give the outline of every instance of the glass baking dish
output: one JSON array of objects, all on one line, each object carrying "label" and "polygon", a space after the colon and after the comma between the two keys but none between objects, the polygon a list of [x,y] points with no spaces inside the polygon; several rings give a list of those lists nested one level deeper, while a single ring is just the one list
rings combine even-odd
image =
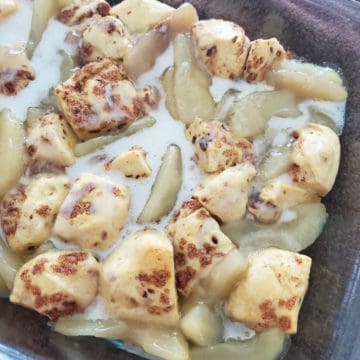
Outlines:
[{"label": "glass baking dish", "polygon": [[[358,238],[360,231],[360,201],[356,198],[360,192],[360,162],[358,158],[360,151],[360,46],[360,3],[353,0],[336,1],[332,0],[222,0],[192,0],[202,18],[216,17],[235,21],[245,28],[249,38],[277,37],[286,48],[296,50],[297,55],[317,64],[329,64],[342,70],[349,92],[344,133],[341,138],[342,148],[342,159],[338,177],[333,191],[324,199],[330,217],[321,236],[305,253],[313,258],[310,286],[301,311],[298,335],[292,338],[292,344],[285,359],[298,360],[360,360],[360,242]],[[46,319],[30,311],[8,303],[7,299],[0,299],[0,359],[114,359],[123,360],[140,359],[135,355],[124,352],[122,343],[94,338],[70,338],[51,332]],[[182,0],[164,1],[175,6],[181,5]],[[131,347],[127,350],[143,355],[137,348]]]}]

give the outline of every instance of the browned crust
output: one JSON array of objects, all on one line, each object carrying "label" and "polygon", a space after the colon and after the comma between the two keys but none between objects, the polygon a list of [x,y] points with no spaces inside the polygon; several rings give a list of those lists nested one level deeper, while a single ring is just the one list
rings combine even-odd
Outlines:
[{"label": "browned crust", "polygon": [[[108,58],[96,62],[92,62],[84,66],[79,70],[67,81],[58,85],[55,90],[55,93],[58,98],[66,117],[74,131],[80,139],[86,139],[95,135],[106,134],[111,131],[120,129],[132,122],[147,112],[149,105],[146,104],[141,97],[142,92],[137,92],[131,100],[132,104],[127,107],[119,94],[111,94],[108,100],[104,101],[106,94],[106,86],[116,87],[119,82],[128,81],[133,87],[134,85],[128,78],[122,66]],[[94,99],[93,103],[89,103],[88,94],[84,89],[89,80],[96,80],[97,85],[93,87],[93,91]],[[150,106],[154,107],[158,98],[149,96],[149,100]],[[94,108],[95,103],[99,101],[104,102],[103,109]],[[111,101],[113,109],[109,108],[108,101]],[[103,116],[104,112],[109,115]],[[153,94],[158,94],[155,90]]]},{"label": "browned crust", "polygon": [[[34,296],[34,309],[48,317],[53,321],[57,321],[61,316],[71,315],[81,310],[80,306],[73,300],[66,295],[58,292],[51,294],[43,294],[39,286],[32,284],[31,277],[28,269],[25,269],[20,275],[20,279],[23,281],[25,289],[30,293],[28,294]],[[32,272],[40,271],[41,267],[39,268],[34,267]]]},{"label": "browned crust", "polygon": [[98,3],[94,10],[90,10],[87,12],[85,12],[76,18],[76,13],[82,7],[71,5],[66,7],[59,11],[57,15],[57,19],[62,22],[66,24],[70,24],[71,25],[80,23],[85,20],[92,17],[97,14],[101,16],[106,16],[110,14],[111,6],[107,2],[102,0],[98,1],[93,1]]},{"label": "browned crust", "polygon": [[22,213],[21,208],[22,205],[25,201],[27,197],[25,190],[25,185],[19,185],[17,189],[12,193],[6,196],[3,200],[1,204],[0,213],[2,225],[4,232],[7,237],[14,235],[16,233],[18,222],[20,218]]},{"label": "browned crust", "polygon": [[79,263],[87,260],[89,256],[90,255],[86,252],[71,252],[73,253],[69,253],[61,255],[59,257],[56,264],[52,265],[51,268],[55,273],[59,273],[65,275],[73,275],[77,273],[78,271],[78,265]]},{"label": "browned crust", "polygon": [[[0,93],[9,96],[13,96],[17,94],[21,90],[25,88],[31,81],[35,79],[35,77],[33,73],[27,70],[16,70],[10,69],[4,72],[0,72]],[[8,81],[6,80],[4,81],[3,79],[8,79],[9,77],[13,79]]]}]

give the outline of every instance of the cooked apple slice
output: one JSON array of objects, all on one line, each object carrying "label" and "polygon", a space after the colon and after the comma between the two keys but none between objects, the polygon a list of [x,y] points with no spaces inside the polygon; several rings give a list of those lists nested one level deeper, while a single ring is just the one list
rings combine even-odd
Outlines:
[{"label": "cooked apple slice", "polygon": [[169,145],[164,157],[160,168],[158,172],[151,190],[151,193],[144,208],[136,221],[140,224],[142,224],[159,221],[161,217],[167,215],[172,210],[175,205],[182,182],[182,166],[181,149],[176,145],[173,144]]},{"label": "cooked apple slice", "polygon": [[221,332],[221,324],[220,320],[208,306],[204,304],[197,304],[190,310],[184,315],[180,322],[180,327],[183,332],[188,339],[195,344],[201,346],[208,346],[216,343],[220,336]]},{"label": "cooked apple slice", "polygon": [[275,91],[256,92],[234,102],[233,106],[229,112],[226,122],[235,137],[241,137],[252,138],[264,132],[268,121],[269,121],[272,116],[285,117],[295,117],[301,114],[297,108],[297,101],[295,95],[287,90],[279,90]]},{"label": "cooked apple slice", "polygon": [[15,278],[17,272],[23,264],[25,260],[19,255],[14,253],[7,245],[1,237],[0,239],[0,276],[4,281],[8,289],[10,290],[12,289]]},{"label": "cooked apple slice", "polygon": [[30,59],[36,47],[40,41],[43,33],[45,30],[51,17],[55,15],[57,11],[66,6],[70,1],[68,0],[51,0],[53,1],[45,0],[34,0],[32,10],[32,19],[29,38],[27,46],[27,54]]},{"label": "cooked apple slice", "polygon": [[173,77],[174,87],[174,95],[179,119],[186,124],[190,124],[197,117],[207,120],[211,120],[215,110],[215,104],[209,90],[211,79],[208,74],[199,67],[194,52],[193,46],[189,37],[183,34],[179,34],[174,41],[174,50],[175,64]]},{"label": "cooked apple slice", "polygon": [[164,20],[157,25],[151,30],[143,35],[130,50],[127,54],[124,60],[124,65],[129,76],[135,79],[145,72],[150,70],[153,66],[158,56],[164,52],[176,34],[189,32],[193,24],[199,19],[195,8],[190,3],[185,3],[173,12]]},{"label": "cooked apple slice", "polygon": [[193,347],[190,352],[191,360],[231,360],[243,358],[247,360],[273,360],[281,353],[286,337],[281,331],[274,329],[262,333],[247,341],[231,343],[221,343],[207,347]]},{"label": "cooked apple slice", "polygon": [[243,252],[238,249],[234,249],[227,254],[222,261],[215,266],[207,278],[203,281],[201,285],[206,292],[206,301],[208,302],[215,303],[226,298],[227,296],[241,277],[245,274],[248,266],[247,256],[245,256]]},{"label": "cooked apple slice", "polygon": [[289,146],[286,145],[278,148],[273,148],[268,151],[264,159],[259,164],[257,176],[261,181],[265,182],[269,180],[273,179],[288,171],[292,163],[291,154],[293,149]]},{"label": "cooked apple slice", "polygon": [[23,123],[12,115],[9,110],[0,111],[0,160],[1,166],[0,189],[0,198],[13,186],[14,186],[23,173],[24,169],[23,150],[23,144],[25,133]]},{"label": "cooked apple slice", "polygon": [[160,357],[166,360],[189,360],[189,350],[188,345],[184,337],[180,331],[167,328],[160,328],[149,325],[145,327],[140,324],[128,323],[118,320],[92,320],[70,317],[65,317],[60,319],[55,325],[54,330],[67,336],[91,336],[114,339],[120,339],[140,346],[149,354]]},{"label": "cooked apple slice", "polygon": [[278,89],[287,89],[293,92],[298,96],[302,98],[319,99],[333,101],[344,101],[347,97],[347,92],[342,83],[342,79],[336,71],[332,69],[309,64],[294,60],[285,60],[275,64],[272,70],[267,73],[265,78],[268,84],[275,86]]},{"label": "cooked apple slice", "polygon": [[279,222],[275,224],[261,224],[254,221],[246,219],[233,223],[226,224],[222,227],[222,231],[233,241],[238,244],[243,251],[249,252],[270,247],[277,247],[288,250],[297,252],[301,251],[311,245],[317,238],[320,234],[326,221],[327,217],[326,209],[324,205],[320,203],[310,203],[294,206],[288,213],[288,217],[287,222]]},{"label": "cooked apple slice", "polygon": [[168,68],[167,68],[163,74],[161,78],[162,85],[166,94],[166,97],[165,104],[168,111],[173,118],[178,119],[179,115],[177,109],[176,101],[174,91],[174,84],[173,80],[174,72],[174,67],[172,66]]},{"label": "cooked apple slice", "polygon": [[59,319],[56,323],[54,327],[55,331],[67,336],[91,336],[107,338],[112,339],[120,339],[125,337],[128,331],[128,327],[126,323],[122,321],[118,320],[92,320],[75,317],[67,316]]}]

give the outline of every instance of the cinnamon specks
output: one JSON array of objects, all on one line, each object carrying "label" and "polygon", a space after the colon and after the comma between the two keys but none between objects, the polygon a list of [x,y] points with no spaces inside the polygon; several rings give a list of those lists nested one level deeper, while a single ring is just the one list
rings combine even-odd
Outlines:
[{"label": "cinnamon specks", "polygon": [[104,16],[109,15],[111,7],[110,6],[105,0],[104,2],[100,3],[97,7],[97,12],[102,16]]},{"label": "cinnamon specks", "polygon": [[148,312],[153,315],[161,315],[162,311],[162,307],[154,305],[147,307]]},{"label": "cinnamon specks", "polygon": [[48,317],[53,321],[57,321],[60,317],[65,316],[69,316],[81,310],[78,304],[74,301],[64,301],[59,303],[60,307],[55,306],[50,310],[44,311],[44,315]]},{"label": "cinnamon specks", "polygon": [[129,301],[133,307],[138,307],[139,305],[139,304],[136,300],[135,298],[131,297],[130,296]]},{"label": "cinnamon specks", "polygon": [[196,273],[195,269],[193,267],[187,266],[185,268],[177,271],[176,274],[176,278],[177,288],[180,289],[184,290],[187,286],[189,282],[193,279]]},{"label": "cinnamon specks", "polygon": [[275,311],[275,309],[271,301],[269,300],[265,300],[267,301],[262,302],[259,306],[262,315],[262,319],[267,323],[271,323],[276,322],[277,318]]},{"label": "cinnamon specks", "polygon": [[165,305],[169,305],[170,304],[170,300],[168,295],[165,293],[161,293],[160,296],[160,302]]},{"label": "cinnamon specks", "polygon": [[121,197],[122,194],[120,189],[118,187],[114,186],[112,189],[113,194],[117,197]]},{"label": "cinnamon specks", "polygon": [[149,274],[141,272],[137,277],[141,282],[150,284],[155,286],[156,287],[160,288],[165,286],[167,282],[170,278],[170,273],[167,269],[164,269],[160,270],[154,270],[150,273]]},{"label": "cinnamon specks", "polygon": [[201,137],[199,141],[199,146],[201,150],[205,152],[207,150],[208,146],[208,142],[206,138],[207,137]]},{"label": "cinnamon specks", "polygon": [[57,264],[52,265],[51,267],[54,272],[63,274],[64,275],[73,275],[77,273],[78,269],[78,263],[84,261],[88,258],[89,254],[85,252],[73,252],[71,253],[60,255]]},{"label": "cinnamon specks", "polygon": [[70,9],[64,9],[60,11],[57,15],[57,19],[61,22],[66,24],[70,22],[71,19],[74,15],[78,8],[78,7],[75,6]]},{"label": "cinnamon specks", "polygon": [[45,264],[48,262],[47,259],[41,259],[33,266],[32,270],[32,274],[35,275],[40,274],[44,271],[45,267]]},{"label": "cinnamon specks", "polygon": [[298,299],[298,297],[296,296],[294,296],[290,298],[286,300],[287,299],[279,299],[278,304],[279,307],[285,307],[287,310],[291,311],[294,307],[295,306]]},{"label": "cinnamon specks", "polygon": [[217,46],[215,45],[211,47],[207,50],[206,55],[206,56],[210,57],[214,57],[216,55],[217,51]]},{"label": "cinnamon specks", "polygon": [[279,319],[279,326],[282,331],[286,332],[290,330],[291,326],[291,319],[289,317],[285,316],[281,316]]},{"label": "cinnamon specks", "polygon": [[[265,329],[276,325],[284,332],[288,332],[291,328],[292,324],[291,323],[291,319],[287,316],[283,315],[279,317],[276,313],[275,308],[273,304],[270,300],[266,300],[259,305],[262,316],[263,322],[258,324],[260,327]],[[296,303],[297,299],[296,296],[287,300],[281,299],[278,302],[279,307],[284,307],[289,311],[293,309]]]},{"label": "cinnamon specks", "polygon": [[80,215],[87,214],[85,215],[90,215],[92,212],[92,203],[88,201],[78,201],[74,206],[70,214],[70,219],[72,219]]},{"label": "cinnamon specks", "polygon": [[197,218],[201,220],[204,219],[209,218],[210,216],[208,212],[204,209],[200,209],[197,213]]},{"label": "cinnamon specks", "polygon": [[26,146],[26,152],[29,157],[35,156],[34,155],[36,151],[36,147],[33,145],[30,145]]},{"label": "cinnamon specks", "polygon": [[[72,314],[80,310],[78,304],[74,301],[69,301],[67,295],[59,292],[56,292],[52,294],[42,294],[40,287],[36,285],[32,284],[31,277],[29,270],[25,269],[20,275],[20,279],[24,282],[25,289],[29,291],[32,296],[34,296],[34,308],[38,311],[42,313],[53,321],[57,321],[61,316],[73,315]],[[38,271],[42,268],[43,264],[36,268],[34,267],[32,272],[34,272],[34,268]]]},{"label": "cinnamon specks", "polygon": [[38,214],[38,215],[42,217],[46,217],[50,215],[51,213],[51,209],[50,207],[46,205],[43,205],[41,206],[34,211]]},{"label": "cinnamon specks", "polygon": [[188,244],[187,245],[187,255],[189,259],[193,259],[199,256],[199,253],[197,248],[194,244],[190,243]]},{"label": "cinnamon specks", "polygon": [[302,170],[297,164],[293,164],[290,169],[289,171],[292,178],[294,182],[298,183],[307,181],[306,180],[306,172],[302,171]]},{"label": "cinnamon specks", "polygon": [[184,253],[180,252],[177,252],[174,257],[175,265],[176,267],[180,267],[185,265],[186,263],[186,261]]},{"label": "cinnamon specks", "polygon": [[17,188],[15,193],[11,194],[2,201],[0,210],[3,229],[6,236],[10,236],[15,234],[17,229],[19,219],[22,213],[21,206],[25,201],[27,197],[25,190],[25,187],[21,185]]},{"label": "cinnamon specks", "polygon": [[113,24],[115,23],[110,23],[112,22],[108,23],[107,29],[106,30],[108,34],[112,34],[116,29],[115,25]]}]

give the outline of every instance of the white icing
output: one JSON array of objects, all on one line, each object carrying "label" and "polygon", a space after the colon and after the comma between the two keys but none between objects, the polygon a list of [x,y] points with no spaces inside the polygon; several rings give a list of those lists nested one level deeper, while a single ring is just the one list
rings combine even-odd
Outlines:
[{"label": "white icing", "polygon": [[224,316],[223,321],[223,339],[225,342],[228,341],[234,341],[239,340],[243,341],[248,340],[252,338],[256,335],[255,331],[247,327],[243,324],[240,322],[233,322],[228,318]]},{"label": "white icing", "polygon": [[285,173],[281,175],[274,179],[272,180],[277,181],[283,183],[288,184],[292,183],[292,180],[289,174],[287,173]]},{"label": "white icing", "polygon": [[[167,67],[172,66],[174,61],[173,47],[171,43],[166,50],[158,57],[152,69],[149,71],[141,75],[137,80],[137,86],[141,87],[148,85],[152,85],[160,88],[159,86],[160,82],[160,78],[163,73]],[[164,93],[162,91],[162,97],[164,97]]]},{"label": "white icing", "polygon": [[[51,19],[45,31],[39,44],[35,50],[31,62],[34,67],[36,76],[35,80],[30,82],[28,86],[21,91],[15,96],[10,96],[0,95],[0,111],[7,108],[10,109],[13,114],[20,119],[25,120],[28,107],[34,107],[39,105],[41,101],[47,98],[50,89],[58,84],[60,80],[60,67],[62,58],[59,52],[60,48],[70,54],[74,53],[74,48],[69,44],[64,41],[66,35],[69,30],[68,27],[54,19]],[[3,30],[0,25],[0,34]]]},{"label": "white icing", "polygon": [[220,101],[223,96],[225,92],[231,89],[239,92],[238,97],[239,99],[244,97],[254,92],[259,91],[266,91],[273,90],[273,87],[268,85],[264,82],[262,82],[255,84],[250,84],[246,82],[246,81],[242,79],[236,80],[225,79],[217,77],[214,77],[210,89],[211,94],[216,102]]},{"label": "white icing", "polygon": [[30,30],[32,14],[32,0],[20,0],[18,9],[12,14],[0,21],[0,45],[7,45],[5,44],[21,41],[26,41],[28,37]]},{"label": "white icing", "polygon": [[296,219],[297,217],[297,216],[296,212],[289,209],[284,209],[278,221],[280,223],[285,223],[290,222]]},{"label": "white icing", "polygon": [[222,340],[226,342],[229,341],[239,341],[237,340],[243,341],[248,340],[252,338],[256,335],[255,331],[249,328],[240,322],[236,322],[232,321],[225,315],[224,308],[224,304],[220,303],[215,308],[215,312],[221,320],[222,328]]},{"label": "white icing", "polygon": [[315,100],[307,100],[300,104],[299,107],[300,111],[306,112],[306,108],[310,110],[317,111],[322,113],[326,115],[333,120],[337,128],[338,134],[341,134],[344,126],[345,120],[346,101],[340,102],[335,102]]}]

